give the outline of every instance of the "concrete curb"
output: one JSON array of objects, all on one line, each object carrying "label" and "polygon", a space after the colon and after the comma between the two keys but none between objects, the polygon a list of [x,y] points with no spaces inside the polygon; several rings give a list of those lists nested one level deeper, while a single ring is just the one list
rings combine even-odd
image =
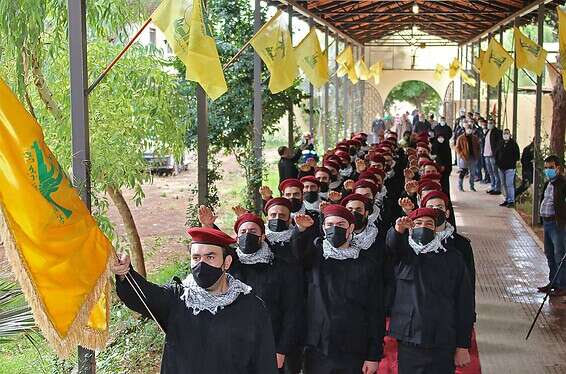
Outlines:
[{"label": "concrete curb", "polygon": [[516,209],[512,209],[513,213],[517,219],[518,219],[525,229],[543,252],[544,252],[544,245],[543,243],[530,226],[523,220],[522,216],[518,213]]}]

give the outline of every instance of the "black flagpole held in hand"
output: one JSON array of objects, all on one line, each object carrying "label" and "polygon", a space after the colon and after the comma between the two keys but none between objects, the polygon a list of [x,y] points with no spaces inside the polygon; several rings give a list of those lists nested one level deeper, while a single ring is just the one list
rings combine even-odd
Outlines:
[{"label": "black flagpole held in hand", "polygon": [[537,320],[541,313],[543,307],[545,303],[548,298],[554,284],[566,259],[566,252],[561,260],[556,272],[552,280],[549,285],[549,289],[548,289],[542,302],[532,323],[526,336],[525,340],[528,340],[536,323]]}]

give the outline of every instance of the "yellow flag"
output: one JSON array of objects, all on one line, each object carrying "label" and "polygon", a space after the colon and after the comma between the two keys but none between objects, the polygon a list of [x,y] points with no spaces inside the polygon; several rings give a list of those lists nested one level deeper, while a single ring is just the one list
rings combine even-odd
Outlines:
[{"label": "yellow flag", "polygon": [[373,78],[376,85],[379,85],[381,76],[383,69],[383,64],[382,62],[378,62],[374,64],[370,67],[371,78],[372,77]]},{"label": "yellow flag", "polygon": [[483,59],[485,55],[485,51],[481,50],[480,49],[479,55],[474,62],[473,65],[474,70],[478,73],[480,73],[482,66]]},{"label": "yellow flag", "polygon": [[531,71],[540,76],[544,71],[547,53],[543,48],[523,34],[519,29],[515,27],[514,32],[515,46],[517,67],[526,69]]},{"label": "yellow flag", "polygon": [[360,80],[364,80],[365,81],[370,79],[371,77],[371,73],[369,69],[365,63],[363,59],[361,59],[356,63],[355,68],[356,73]]},{"label": "yellow flag", "polygon": [[108,330],[107,299],[104,294],[108,279],[107,269],[112,246],[100,230],[56,159],[45,143],[41,128],[34,118],[30,115],[2,79],[0,79],[0,180],[0,233],[10,264],[32,310],[36,323],[49,343],[61,357],[66,357],[75,352],[77,345],[99,350],[105,346]]},{"label": "yellow flag", "polygon": [[459,60],[456,58],[455,57],[451,63],[450,62],[449,69],[449,75],[450,79],[454,79],[458,74],[461,68],[461,64]]},{"label": "yellow flag", "polygon": [[316,88],[323,86],[329,79],[328,60],[327,52],[322,52],[315,28],[311,28],[310,32],[304,38],[295,49],[295,53],[300,67],[311,84]]},{"label": "yellow flag", "polygon": [[492,38],[489,43],[488,49],[485,53],[480,74],[480,79],[493,87],[497,86],[505,73],[513,63],[513,57],[504,49],[502,45]]},{"label": "yellow flag", "polygon": [[186,74],[187,80],[198,82],[213,101],[224,94],[227,90],[227,86],[214,39],[206,34],[202,13],[202,7],[201,0],[192,1],[186,0],[164,0],[151,16],[153,22],[164,34],[172,50],[187,67]]},{"label": "yellow flag", "polygon": [[294,82],[298,74],[297,62],[294,50],[292,44],[292,40],[285,21],[279,9],[276,14],[261,28],[251,40],[251,44],[266,65],[271,75],[269,83],[269,87],[272,93],[278,93],[290,87]]},{"label": "yellow flag", "polygon": [[437,64],[435,69],[434,76],[435,80],[441,80],[445,70],[444,66],[440,64]]},{"label": "yellow flag", "polygon": [[566,89],[566,10],[561,7],[557,7],[558,16],[559,22],[559,48],[560,62],[562,70],[562,76],[565,89]]},{"label": "yellow flag", "polygon": [[477,81],[476,83],[476,79],[473,78],[468,75],[465,71],[461,70],[460,71],[460,75],[464,83],[467,84],[472,87],[476,87]]},{"label": "yellow flag", "polygon": [[337,56],[336,61],[340,65],[337,74],[339,78],[345,75],[348,75],[348,77],[353,84],[357,84],[359,80],[355,70],[354,58],[351,46],[348,46]]}]

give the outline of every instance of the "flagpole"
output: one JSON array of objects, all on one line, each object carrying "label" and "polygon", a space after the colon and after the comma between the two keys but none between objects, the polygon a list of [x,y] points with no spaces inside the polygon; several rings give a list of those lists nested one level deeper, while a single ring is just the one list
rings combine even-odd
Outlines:
[{"label": "flagpole", "polygon": [[255,33],[254,36],[244,44],[244,45],[228,62],[223,66],[222,70],[224,71],[230,67],[241,55],[244,51],[251,43],[251,42],[255,36]]},{"label": "flagpole", "polygon": [[103,71],[92,84],[88,87],[87,94],[90,94],[94,89],[104,78],[114,65],[118,62],[137,39],[139,36],[152,20],[150,16],[143,24],[133,37],[130,40],[126,46],[122,50]]}]

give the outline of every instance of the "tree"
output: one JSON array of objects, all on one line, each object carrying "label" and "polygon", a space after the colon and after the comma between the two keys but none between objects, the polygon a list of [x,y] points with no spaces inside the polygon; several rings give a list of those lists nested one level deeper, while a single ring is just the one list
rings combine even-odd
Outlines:
[{"label": "tree", "polygon": [[[114,230],[107,217],[108,202],[104,193],[108,194],[117,206],[126,230],[135,268],[145,276],[145,268],[139,235],[127,203],[121,193],[124,188],[133,188],[135,204],[141,204],[143,197],[142,184],[151,180],[143,154],[148,148],[164,153],[171,153],[180,156],[184,147],[183,141],[187,126],[181,114],[188,102],[179,94],[176,77],[164,71],[167,67],[155,50],[134,46],[115,67],[90,96],[91,171],[93,187],[93,214],[109,237],[114,238]],[[28,109],[35,114],[44,129],[46,140],[66,170],[70,170],[71,156],[71,138],[69,88],[69,74],[66,2],[55,0],[27,0],[23,3],[0,0],[0,36],[5,41],[0,58],[0,66],[16,61],[14,69],[4,69],[9,83],[16,87],[21,99],[28,103]],[[98,0],[88,3],[89,49],[89,77],[91,81],[120,50],[126,35],[123,31],[126,26],[143,18],[135,2],[127,0]],[[34,80],[35,92],[27,88],[29,76]]]},{"label": "tree", "polygon": [[389,111],[394,102],[401,102],[405,101],[414,105],[419,112],[437,112],[441,103],[441,99],[436,91],[432,87],[425,83],[420,81],[410,80],[402,83],[393,88],[386,99],[384,105],[386,111]]},{"label": "tree", "polygon": [[550,140],[550,146],[551,152],[559,157],[563,160],[564,159],[566,127],[566,93],[562,78],[559,74],[554,80],[554,86],[552,94],[553,106],[551,131]]}]

